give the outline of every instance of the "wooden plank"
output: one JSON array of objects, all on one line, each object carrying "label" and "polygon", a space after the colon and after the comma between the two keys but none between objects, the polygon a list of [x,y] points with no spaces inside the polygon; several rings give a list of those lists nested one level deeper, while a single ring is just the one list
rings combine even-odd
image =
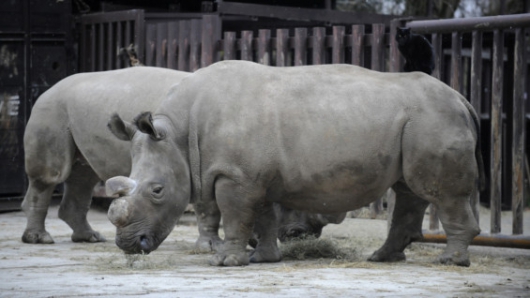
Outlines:
[{"label": "wooden plank", "polygon": [[252,46],[253,36],[253,31],[242,31],[241,36],[241,60],[252,61],[253,61],[253,50]]},{"label": "wooden plank", "polygon": [[198,19],[191,19],[190,44],[190,54],[189,58],[190,62],[190,71],[193,72],[200,68],[200,44],[202,37],[201,29],[202,25],[202,21]]},{"label": "wooden plank", "polygon": [[353,25],[352,28],[351,42],[352,46],[352,63],[353,65],[364,66],[364,35],[365,29],[364,25]]},{"label": "wooden plank", "polygon": [[289,35],[289,30],[287,29],[277,29],[276,46],[276,66],[290,66],[289,55],[288,41]]},{"label": "wooden plank", "polygon": [[156,44],[157,28],[156,24],[147,24],[146,28],[146,32],[145,36],[146,38],[145,45],[146,43],[145,63],[143,63],[147,66],[155,66],[156,64],[155,55],[156,57]]},{"label": "wooden plank", "polygon": [[501,206],[502,194],[501,190],[502,180],[502,112],[503,99],[502,97],[503,81],[503,31],[499,30],[494,30],[493,44],[492,83],[491,114],[491,146],[490,191],[490,196],[491,224],[490,231],[492,234],[501,232]]},{"label": "wooden plank", "polygon": [[271,37],[271,31],[267,29],[262,29],[258,31],[258,62],[261,64],[266,65],[270,65],[271,63],[271,51],[270,47]]},{"label": "wooden plank", "polygon": [[452,35],[451,59],[451,87],[462,94],[463,89],[462,78],[463,78],[462,71],[462,34],[459,32],[453,32]]},{"label": "wooden plank", "polygon": [[[475,110],[479,116],[479,120],[480,118],[481,109],[482,81],[482,31],[474,31],[472,35],[471,69],[470,88],[470,101]],[[480,191],[475,191],[471,198],[471,205],[476,219],[479,224],[480,221],[479,207],[480,201]],[[479,121],[479,129],[480,127],[480,120]]]},{"label": "wooden plank", "polygon": [[236,59],[236,33],[234,32],[225,32],[224,34],[223,47],[224,56],[223,60],[232,60]]},{"label": "wooden plank", "polygon": [[384,61],[383,57],[384,51],[384,40],[385,24],[372,24],[372,47],[371,68],[372,70],[383,71],[384,69]]},{"label": "wooden plank", "polygon": [[401,21],[399,19],[391,21],[389,41],[390,45],[390,72],[400,72],[401,68],[402,61],[402,57],[400,53],[398,48],[398,44],[395,38],[397,32],[397,28],[401,26]]},{"label": "wooden plank", "polygon": [[524,98],[525,94],[525,70],[526,66],[525,51],[525,28],[515,28],[515,35],[514,58],[514,76],[513,113],[512,162],[513,175],[512,184],[512,211],[513,217],[512,232],[515,236],[523,233],[523,228],[524,190],[525,182],[524,178],[525,160],[525,102]]},{"label": "wooden plank", "polygon": [[295,28],[294,47],[294,65],[297,66],[306,65],[307,63],[307,37],[308,33],[307,28]]},{"label": "wooden plank", "polygon": [[219,37],[217,35],[217,31],[219,24],[219,17],[216,15],[204,15],[202,19],[201,54],[201,67],[205,67],[212,64],[217,61],[215,45]]},{"label": "wooden plank", "polygon": [[344,63],[344,55],[345,49],[344,51],[345,44],[344,40],[345,34],[345,27],[343,26],[333,26],[332,45],[332,62],[333,64],[337,64]]},{"label": "wooden plank", "polygon": [[177,69],[177,57],[178,43],[179,25],[178,21],[168,22],[168,37],[167,35],[168,40],[167,63],[167,67],[171,69]]},{"label": "wooden plank", "polygon": [[325,64],[326,62],[325,53],[326,49],[325,40],[325,35],[326,35],[324,27],[316,27],[314,28],[313,29],[313,42],[312,46],[313,52],[312,59],[313,65]]},{"label": "wooden plank", "polygon": [[156,43],[155,47],[156,51],[156,67],[167,67],[167,60],[168,26],[168,22],[161,22],[156,24]]},{"label": "wooden plank", "polygon": [[442,80],[442,73],[441,71],[443,67],[442,39],[443,38],[442,34],[438,33],[433,33],[432,36],[432,44],[434,53],[434,57],[435,67],[433,71],[432,76],[440,80]]},{"label": "wooden plank", "polygon": [[189,64],[190,42],[190,35],[191,21],[179,21],[179,34],[178,39],[179,37],[178,46],[178,70],[185,71],[189,71]]}]

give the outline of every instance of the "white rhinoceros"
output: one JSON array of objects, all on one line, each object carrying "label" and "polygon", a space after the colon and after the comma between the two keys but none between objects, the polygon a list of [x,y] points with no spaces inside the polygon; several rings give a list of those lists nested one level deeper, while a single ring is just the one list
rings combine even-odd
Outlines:
[{"label": "white rhinoceros", "polygon": [[[390,186],[396,193],[396,201],[389,235],[385,244],[370,257],[370,261],[396,261],[405,259],[403,251],[409,243],[422,237],[421,224],[425,209],[430,202],[438,207],[441,221],[447,235],[447,245],[439,262],[466,266],[470,264],[467,249],[470,242],[480,231],[471,209],[469,197],[483,182],[483,168],[478,142],[477,116],[470,104],[457,92],[438,80],[422,73],[383,73],[349,65],[329,65],[277,68],[241,61],[223,61],[202,69],[183,79],[160,105],[154,114],[142,113],[133,124],[114,116],[108,125],[117,137],[132,141],[133,162],[130,177],[114,177],[106,182],[108,193],[122,195],[109,208],[109,219],[117,227],[116,244],[127,253],[147,253],[156,249],[167,236],[189,202],[218,205],[222,215],[225,234],[224,243],[209,262],[213,265],[245,265],[251,262],[273,262],[281,259],[276,240],[277,230],[272,203],[279,203],[288,208],[321,213],[337,213],[362,207],[382,196]],[[245,250],[254,225],[261,239],[249,258]],[[130,134],[135,128],[143,133]]]},{"label": "white rhinoceros", "polygon": [[129,143],[117,140],[109,131],[105,124],[112,113],[118,112],[126,119],[132,119],[141,112],[154,109],[171,87],[190,73],[154,67],[134,67],[120,70],[77,74],[63,79],[39,97],[34,106],[24,134],[25,166],[29,181],[29,185],[22,207],[27,216],[27,226],[22,237],[24,243],[53,243],[53,239],[45,229],[45,221],[53,190],[58,183],[65,182],[64,193],[58,215],[73,229],[72,241],[104,242],[104,237],[92,229],[87,220],[86,216],[90,206],[93,189],[97,182],[118,175],[128,175],[131,165]]}]

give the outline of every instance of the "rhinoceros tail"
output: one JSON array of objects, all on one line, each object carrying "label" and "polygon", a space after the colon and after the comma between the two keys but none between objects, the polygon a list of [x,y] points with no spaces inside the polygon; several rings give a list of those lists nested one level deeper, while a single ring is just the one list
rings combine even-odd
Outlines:
[{"label": "rhinoceros tail", "polygon": [[459,94],[459,97],[461,101],[467,108],[473,120],[475,127],[477,135],[477,141],[475,149],[475,156],[477,164],[479,174],[478,185],[478,189],[482,192],[485,188],[486,182],[484,164],[482,156],[480,144],[481,143],[480,120],[474,108],[463,96]]}]

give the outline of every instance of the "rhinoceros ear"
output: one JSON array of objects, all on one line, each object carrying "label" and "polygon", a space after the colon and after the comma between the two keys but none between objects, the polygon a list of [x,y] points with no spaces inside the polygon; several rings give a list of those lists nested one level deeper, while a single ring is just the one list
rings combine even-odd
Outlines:
[{"label": "rhinoceros ear", "polygon": [[118,114],[113,114],[111,117],[110,121],[108,122],[107,126],[112,133],[119,139],[126,141],[130,141],[136,131],[137,130],[135,126],[128,122],[121,119]]},{"label": "rhinoceros ear", "polygon": [[165,134],[161,130],[156,128],[153,122],[152,114],[149,112],[144,112],[139,115],[135,118],[134,122],[139,131],[146,134],[150,135],[153,139],[158,140],[162,140],[165,136]]}]

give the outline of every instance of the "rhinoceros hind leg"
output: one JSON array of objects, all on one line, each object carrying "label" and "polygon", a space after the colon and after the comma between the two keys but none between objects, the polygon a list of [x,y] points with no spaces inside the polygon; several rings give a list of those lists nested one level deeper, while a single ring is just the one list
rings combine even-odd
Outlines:
[{"label": "rhinoceros hind leg", "polygon": [[50,244],[55,243],[53,239],[45,229],[45,220],[53,191],[55,187],[55,184],[46,184],[38,181],[30,177],[29,186],[22,204],[22,208],[26,214],[27,218],[27,223],[26,228],[22,236],[22,240],[24,243],[37,244]]},{"label": "rhinoceros hind leg", "polygon": [[396,193],[396,200],[389,232],[386,240],[383,246],[370,257],[368,261],[387,262],[401,261],[406,259],[405,255],[403,251],[411,242],[421,240],[422,238],[422,224],[424,213],[429,203],[413,193],[410,189],[404,182],[400,181],[395,184],[393,188]]},{"label": "rhinoceros hind leg", "polygon": [[269,262],[279,262],[281,259],[281,253],[277,244],[277,239],[278,231],[276,217],[272,204],[263,207],[259,210],[256,222],[254,227],[254,231],[259,237],[255,250],[250,255],[250,262],[254,263]]},{"label": "rhinoceros hind leg", "polygon": [[87,214],[91,205],[92,193],[94,187],[99,180],[97,176],[90,166],[77,161],[72,167],[72,171],[69,177],[65,182],[65,189],[59,210],[59,217],[69,225],[73,231],[71,238],[73,242],[103,242],[107,240],[99,233],[93,230],[87,220]]}]

